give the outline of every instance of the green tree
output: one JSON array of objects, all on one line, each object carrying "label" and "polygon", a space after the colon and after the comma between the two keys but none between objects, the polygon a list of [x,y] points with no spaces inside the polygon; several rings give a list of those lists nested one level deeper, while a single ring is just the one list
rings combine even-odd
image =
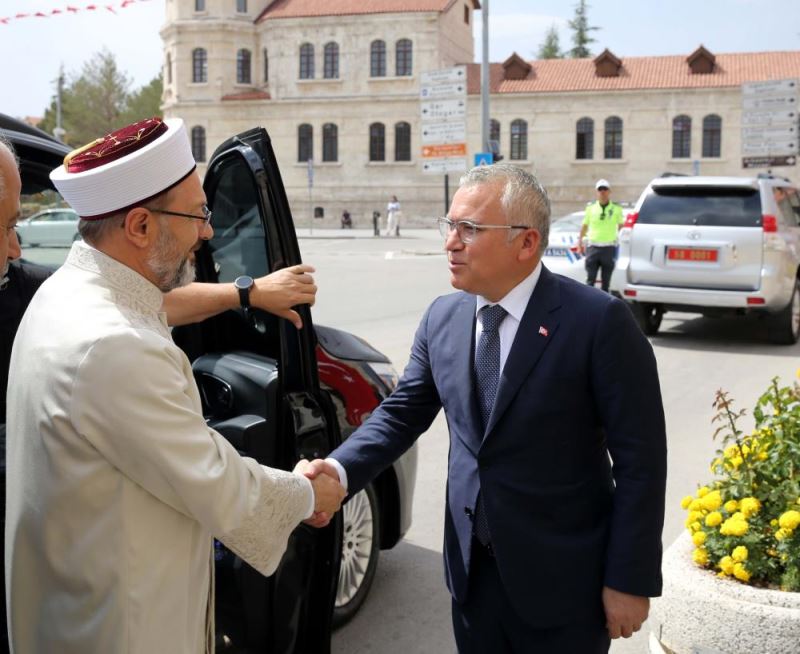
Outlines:
[{"label": "green tree", "polygon": [[555,24],[548,29],[544,41],[540,46],[537,55],[537,59],[559,59],[564,57],[564,53],[561,50],[558,31]]},{"label": "green tree", "polygon": [[[79,75],[68,75],[61,94],[62,116],[62,125],[66,133],[64,139],[69,146],[78,147],[129,123],[142,119],[160,115],[160,103],[162,84],[160,75],[144,86],[132,93],[130,91],[131,82],[129,77],[119,69],[113,54],[105,49],[94,55],[83,67]],[[51,134],[56,126],[56,101],[54,97],[39,126]]]},{"label": "green tree", "polygon": [[573,47],[568,53],[571,58],[586,58],[592,55],[588,45],[596,41],[590,35],[590,33],[599,29],[598,27],[589,25],[587,11],[590,6],[586,4],[586,0],[579,0],[579,2],[575,7],[575,11],[574,18],[569,21],[569,27],[573,30],[572,39]]}]

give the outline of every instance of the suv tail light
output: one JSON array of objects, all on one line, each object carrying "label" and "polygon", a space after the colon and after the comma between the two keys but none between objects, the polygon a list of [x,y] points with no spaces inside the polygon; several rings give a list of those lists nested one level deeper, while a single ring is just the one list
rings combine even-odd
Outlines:
[{"label": "suv tail light", "polygon": [[777,218],[773,215],[762,215],[762,226],[764,232],[777,232]]},{"label": "suv tail light", "polygon": [[635,224],[638,218],[638,212],[631,212],[627,214],[623,227],[628,228],[632,228]]}]

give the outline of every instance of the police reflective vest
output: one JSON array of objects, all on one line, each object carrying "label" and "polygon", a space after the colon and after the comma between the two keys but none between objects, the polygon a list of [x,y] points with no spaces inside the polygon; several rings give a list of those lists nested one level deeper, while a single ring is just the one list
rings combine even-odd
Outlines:
[{"label": "police reflective vest", "polygon": [[587,205],[582,225],[588,227],[586,235],[589,245],[616,245],[619,226],[625,222],[621,205],[610,202],[604,207],[600,205],[599,200]]}]

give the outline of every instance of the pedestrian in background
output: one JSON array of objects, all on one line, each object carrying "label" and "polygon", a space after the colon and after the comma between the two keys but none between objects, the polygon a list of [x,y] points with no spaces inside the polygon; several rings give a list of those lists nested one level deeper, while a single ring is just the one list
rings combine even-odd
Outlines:
[{"label": "pedestrian in background", "polygon": [[[601,272],[601,287],[603,291],[608,292],[617,254],[618,232],[624,222],[624,217],[621,206],[610,201],[610,183],[605,179],[601,179],[596,182],[597,200],[586,207],[584,218],[580,233],[579,244],[580,252],[586,254],[585,265],[587,276],[587,285],[595,286],[598,268]],[[588,240],[588,248],[584,239]]]},{"label": "pedestrian in background", "polygon": [[351,229],[353,225],[351,215],[347,209],[345,209],[342,214],[341,221],[341,229]]},{"label": "pedestrian in background", "polygon": [[380,218],[380,211],[374,210],[372,214],[373,234],[374,236],[379,237],[380,235],[380,228],[379,224]]},{"label": "pedestrian in background", "polygon": [[386,236],[393,236],[399,237],[399,222],[401,210],[401,206],[397,198],[397,196],[393,195],[391,200],[387,206],[387,227]]}]

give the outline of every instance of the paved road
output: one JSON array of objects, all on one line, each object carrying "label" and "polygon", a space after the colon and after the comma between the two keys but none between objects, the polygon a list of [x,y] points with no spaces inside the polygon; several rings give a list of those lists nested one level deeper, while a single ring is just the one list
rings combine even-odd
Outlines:
[{"label": "paved road", "polygon": [[[781,375],[786,381],[794,377],[799,361],[800,346],[784,347],[769,345],[763,325],[757,320],[710,320],[687,315],[667,315],[660,334],[652,339],[658,362],[667,417],[669,444],[668,502],[664,540],[669,545],[681,531],[683,519],[678,500],[708,476],[708,464],[716,447],[711,440],[711,405],[715,390],[721,387],[730,390],[740,406],[751,407],[772,376]],[[431,299],[450,290],[440,237],[432,230],[405,230],[402,238],[374,238],[365,231],[314,230],[312,236],[300,229],[300,242],[304,260],[315,265],[320,293],[313,314],[317,322],[345,329],[361,336],[388,355],[399,371],[405,366],[416,325]],[[450,631],[450,600],[443,583],[441,557],[445,475],[448,444],[445,423],[440,415],[429,432],[421,438],[418,477],[412,527],[403,542],[383,554],[369,602],[353,621],[333,635],[333,654],[388,654],[447,653],[455,651]],[[640,654],[647,650],[642,636],[626,641],[617,641],[612,647],[612,654]],[[60,263],[66,255],[66,250],[31,250],[36,260]]]}]

